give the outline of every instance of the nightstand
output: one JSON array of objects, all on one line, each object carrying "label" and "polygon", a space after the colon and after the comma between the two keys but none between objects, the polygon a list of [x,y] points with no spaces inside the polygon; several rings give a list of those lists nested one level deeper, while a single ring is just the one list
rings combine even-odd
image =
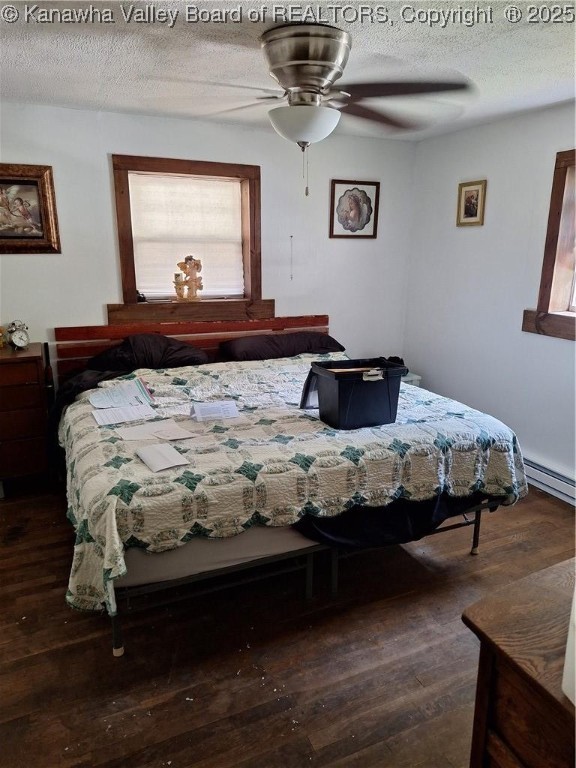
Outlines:
[{"label": "nightstand", "polygon": [[401,378],[402,382],[415,386],[419,387],[421,382],[421,376],[411,372],[410,372]]},{"label": "nightstand", "polygon": [[0,492],[2,480],[44,472],[47,468],[47,411],[45,385],[45,370],[41,343],[31,343],[27,349],[15,351],[10,347],[0,348]]}]

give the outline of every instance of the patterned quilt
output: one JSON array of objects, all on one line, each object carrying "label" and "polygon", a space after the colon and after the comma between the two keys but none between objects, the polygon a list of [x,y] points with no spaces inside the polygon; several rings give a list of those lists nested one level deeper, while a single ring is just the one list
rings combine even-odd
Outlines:
[{"label": "patterned quilt", "polygon": [[[153,394],[157,419],[171,417],[191,433],[191,438],[170,442],[190,463],[153,474],[134,452],[145,443],[120,439],[115,426],[97,427],[86,392],[67,408],[60,425],[59,438],[67,456],[68,516],[77,531],[67,601],[77,609],[114,611],[107,584],[125,573],[124,549],[138,546],[154,553],[181,546],[195,536],[228,537],[240,534],[252,525],[289,526],[305,513],[331,517],[354,505],[384,506],[396,498],[427,499],[444,492],[454,496],[465,496],[480,490],[512,503],[528,492],[521,453],[514,433],[500,421],[457,402],[409,385],[402,384],[395,424],[344,431],[335,430],[319,420],[317,411],[299,410],[301,392],[312,359],[348,359],[340,353],[325,356],[309,355],[254,362],[222,363],[166,370],[138,370],[132,375],[144,378]],[[198,422],[189,417],[190,403],[235,400],[240,414],[237,418]],[[115,386],[117,379],[101,383],[101,387]]]}]

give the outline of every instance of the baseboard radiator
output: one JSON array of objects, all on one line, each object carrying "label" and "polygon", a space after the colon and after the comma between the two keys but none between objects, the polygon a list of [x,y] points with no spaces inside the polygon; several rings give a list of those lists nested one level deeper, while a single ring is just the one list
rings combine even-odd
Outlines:
[{"label": "baseboard radiator", "polygon": [[535,486],[569,503],[574,504],[576,499],[576,484],[575,480],[528,459],[524,459],[526,475],[529,482]]}]

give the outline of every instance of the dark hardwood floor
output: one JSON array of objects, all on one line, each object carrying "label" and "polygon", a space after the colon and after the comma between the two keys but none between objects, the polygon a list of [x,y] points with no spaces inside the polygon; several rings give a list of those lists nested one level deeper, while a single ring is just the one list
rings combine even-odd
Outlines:
[{"label": "dark hardwood floor", "polygon": [[133,614],[124,619],[126,654],[121,659],[112,657],[109,621],[105,616],[77,614],[64,601],[73,539],[62,494],[30,490],[0,502],[0,762],[1,768],[163,768],[302,768],[306,766],[342,768],[463,768],[468,766],[479,644],[460,619],[463,608],[499,587],[574,555],[574,516],[571,507],[535,489],[515,508],[501,509],[483,520],[479,556],[469,556],[471,529],[454,531],[407,545],[359,554],[341,563],[339,597],[329,597],[327,568],[316,572],[316,596],[310,604],[303,599],[303,573],[294,573]]}]

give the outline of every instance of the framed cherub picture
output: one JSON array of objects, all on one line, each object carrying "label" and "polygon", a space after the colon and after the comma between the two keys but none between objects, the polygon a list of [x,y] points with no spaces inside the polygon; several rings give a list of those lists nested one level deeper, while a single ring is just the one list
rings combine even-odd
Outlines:
[{"label": "framed cherub picture", "polygon": [[0,164],[0,253],[61,253],[53,182],[51,166],[45,166],[14,164]]}]

